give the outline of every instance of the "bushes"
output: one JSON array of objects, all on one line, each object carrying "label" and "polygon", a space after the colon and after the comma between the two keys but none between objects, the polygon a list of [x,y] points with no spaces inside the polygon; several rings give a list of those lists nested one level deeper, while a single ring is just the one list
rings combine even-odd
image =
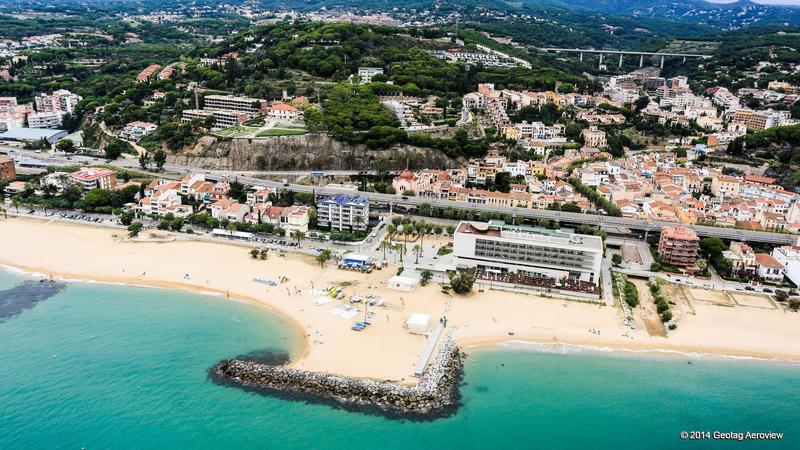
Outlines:
[{"label": "bushes", "polygon": [[[663,295],[661,291],[660,285],[654,282],[649,283],[651,293],[652,293],[658,314],[661,316],[662,322],[669,322],[673,317],[669,303]],[[668,329],[672,330],[676,329],[677,325],[673,323],[669,325]]]},{"label": "bushes", "polygon": [[624,286],[624,290],[623,295],[624,295],[624,299],[629,306],[633,308],[640,304],[639,300],[638,291],[635,285],[631,281],[626,281]]}]

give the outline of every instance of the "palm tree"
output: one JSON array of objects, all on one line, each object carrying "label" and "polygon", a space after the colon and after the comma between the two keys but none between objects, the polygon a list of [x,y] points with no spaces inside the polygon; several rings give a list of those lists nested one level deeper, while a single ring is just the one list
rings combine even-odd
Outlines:
[{"label": "palm tree", "polygon": [[16,210],[17,213],[19,213],[19,208],[20,202],[18,199],[14,198],[12,198],[12,206],[14,206]]},{"label": "palm tree", "polygon": [[7,219],[7,212],[5,208],[1,207],[0,208],[0,212],[2,212],[4,216],[5,219]]},{"label": "palm tree", "polygon": [[422,248],[420,244],[416,244],[415,246],[414,244],[413,250],[416,254],[416,257],[415,264],[419,264],[419,259],[420,255],[422,252]]},{"label": "palm tree", "polygon": [[324,268],[325,263],[329,260],[331,259],[331,251],[326,249],[321,251],[320,252],[315,258],[318,263],[319,263],[321,268]]},{"label": "palm tree", "polygon": [[389,236],[390,240],[392,236],[396,233],[397,229],[395,225],[393,224],[388,224],[387,227],[387,235]]},{"label": "palm tree", "polygon": [[300,242],[304,237],[305,239],[305,233],[299,230],[296,230],[291,233],[291,237],[297,241],[298,247],[300,246]]},{"label": "palm tree", "polygon": [[386,260],[386,253],[387,249],[391,247],[391,242],[390,238],[387,234],[382,241],[381,243],[381,247],[383,251],[383,259]]}]

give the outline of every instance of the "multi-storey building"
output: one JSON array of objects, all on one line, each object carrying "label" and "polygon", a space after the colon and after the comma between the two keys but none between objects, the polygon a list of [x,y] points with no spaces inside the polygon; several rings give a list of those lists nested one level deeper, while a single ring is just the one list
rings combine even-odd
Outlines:
[{"label": "multi-storey building", "polygon": [[109,169],[94,167],[83,167],[77,171],[69,174],[69,178],[81,184],[85,190],[100,189],[113,189],[116,185],[116,173]]},{"label": "multi-storey building", "polygon": [[152,76],[156,75],[161,68],[160,64],[151,64],[139,73],[136,78],[136,81],[140,83],[148,81]]},{"label": "multi-storey building", "polygon": [[658,252],[663,262],[672,265],[682,267],[691,267],[695,266],[699,249],[699,239],[695,232],[689,228],[681,226],[675,227],[664,227],[661,231],[658,248]]},{"label": "multi-storey building", "polygon": [[15,161],[8,156],[4,155],[0,155],[0,181],[6,181],[13,180],[16,176]]},{"label": "multi-storey building", "polygon": [[62,113],[55,111],[50,112],[40,112],[28,114],[27,118],[29,128],[46,128],[55,129],[62,125]]},{"label": "multi-storey building", "polygon": [[582,130],[582,137],[584,138],[584,142],[587,147],[598,148],[607,146],[606,133],[603,131],[598,129],[596,126],[592,125],[588,130]]},{"label": "multi-storey building", "polygon": [[250,118],[254,117],[265,112],[267,108],[267,102],[264,100],[246,97],[222,95],[208,95],[204,97],[204,110],[215,111],[233,111],[246,114]]},{"label": "multi-storey building", "polygon": [[143,137],[153,132],[157,129],[157,125],[152,123],[139,121],[134,121],[136,122],[131,122],[126,125],[121,134],[122,137],[128,139],[132,140],[137,141]]},{"label": "multi-storey building", "polygon": [[779,111],[767,110],[763,111],[739,110],[733,114],[731,121],[744,124],[749,130],[761,131],[775,126],[779,126],[787,122],[790,116],[789,111]]},{"label": "multi-storey building", "polygon": [[319,198],[316,203],[317,207],[317,221],[320,226],[340,230],[366,230],[369,218],[369,202],[367,198],[363,196],[354,196],[343,194],[332,196],[324,196]]},{"label": "multi-storey building", "polygon": [[239,123],[246,121],[249,117],[247,114],[234,111],[186,109],[182,113],[181,122],[191,122],[192,120],[197,118],[204,119],[210,116],[214,116],[214,123],[212,128],[219,129],[232,127]]},{"label": "multi-storey building", "polygon": [[383,68],[371,67],[358,67],[358,75],[359,83],[362,84],[371,83],[374,76],[384,74]]},{"label": "multi-storey building", "polygon": [[493,275],[513,274],[525,280],[549,280],[561,286],[571,285],[576,290],[594,291],[599,284],[603,247],[601,237],[533,227],[508,225],[501,221],[492,221],[488,223],[461,221],[456,229],[453,242],[453,253],[455,266],[477,268],[480,273]]}]

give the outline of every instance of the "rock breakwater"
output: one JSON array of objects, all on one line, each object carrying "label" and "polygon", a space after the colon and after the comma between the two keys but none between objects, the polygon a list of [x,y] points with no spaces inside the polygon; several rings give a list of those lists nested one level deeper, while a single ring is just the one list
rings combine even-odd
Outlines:
[{"label": "rock breakwater", "polygon": [[216,382],[238,386],[264,394],[316,403],[323,403],[348,410],[383,415],[387,417],[420,420],[430,420],[451,415],[460,405],[459,385],[461,381],[464,355],[451,340],[444,341],[440,350],[416,386],[401,386],[396,384],[299,370],[238,359],[224,360],[212,368],[210,375]]}]

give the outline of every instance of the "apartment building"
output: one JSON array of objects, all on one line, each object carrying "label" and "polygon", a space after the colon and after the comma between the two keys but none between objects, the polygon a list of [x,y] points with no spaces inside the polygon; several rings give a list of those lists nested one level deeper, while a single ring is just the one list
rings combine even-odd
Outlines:
[{"label": "apartment building", "polygon": [[82,98],[82,97],[67,90],[56,90],[50,95],[42,93],[36,96],[34,100],[36,111],[41,112],[52,112],[73,113],[76,105]]},{"label": "apartment building", "polygon": [[139,209],[142,214],[148,215],[152,214],[163,215],[170,213],[177,217],[185,217],[191,214],[192,210],[191,206],[183,205],[179,194],[181,186],[180,182],[166,182],[156,186],[149,195],[142,198],[139,202]]},{"label": "apartment building", "polygon": [[62,125],[62,113],[55,111],[51,112],[39,112],[28,114],[27,118],[29,128],[42,128],[55,129]]},{"label": "apartment building", "polygon": [[137,141],[143,137],[153,132],[157,129],[157,125],[152,123],[139,121],[127,123],[121,133],[121,137],[131,140]]},{"label": "apartment building", "polygon": [[319,226],[339,230],[366,230],[369,218],[369,202],[367,198],[363,196],[341,194],[333,196],[323,196],[318,199],[316,204],[317,208],[317,221]]},{"label": "apartment building", "polygon": [[136,80],[139,83],[145,82],[155,75],[160,71],[161,67],[159,64],[151,64],[143,70],[137,75]]},{"label": "apartment building", "polygon": [[15,162],[11,157],[4,155],[0,155],[0,181],[8,181],[12,180],[16,177],[16,173]]},{"label": "apartment building", "polygon": [[738,196],[741,187],[738,179],[734,177],[725,175],[721,175],[712,178],[711,189],[712,194],[718,197],[734,197]]},{"label": "apartment building", "polygon": [[771,255],[784,269],[783,273],[793,284],[800,286],[800,246],[795,245],[793,246],[783,246],[774,248]]},{"label": "apartment building", "polygon": [[682,267],[694,267],[698,256],[700,239],[692,229],[681,226],[675,227],[666,227],[662,228],[658,247],[658,253],[662,261],[670,265]]},{"label": "apartment building", "polygon": [[548,281],[555,286],[568,286],[591,290],[599,285],[603,247],[601,238],[597,236],[581,235],[569,232],[524,226],[507,225],[502,221],[479,222],[461,221],[456,229],[453,242],[453,256],[456,267],[477,267],[479,274],[501,276],[505,274],[514,274],[524,280],[533,280]]},{"label": "apartment building", "polygon": [[243,222],[245,217],[250,211],[249,205],[238,203],[237,201],[230,199],[220,199],[212,204],[211,208],[212,218],[219,220],[226,220],[230,222]]},{"label": "apartment building", "polygon": [[767,110],[763,111],[739,110],[732,115],[731,121],[744,124],[748,130],[760,131],[787,123],[790,117],[789,111],[779,111]]},{"label": "apartment building", "polygon": [[222,95],[208,95],[204,97],[204,110],[215,111],[230,111],[243,113],[251,118],[264,113],[267,109],[267,102],[264,100],[246,97]]},{"label": "apartment building", "polygon": [[213,110],[209,110],[187,109],[182,112],[181,122],[190,122],[195,119],[204,119],[210,116],[214,116],[214,123],[212,126],[213,129],[219,129],[232,127],[249,119],[249,116],[245,113],[233,111]]},{"label": "apartment building", "polygon": [[83,167],[77,171],[69,174],[69,178],[81,184],[85,190],[100,189],[114,189],[116,185],[116,173],[109,169],[94,167]]},{"label": "apartment building", "polygon": [[159,72],[157,76],[158,80],[167,80],[171,78],[174,73],[174,68],[172,67],[166,67]]},{"label": "apartment building", "polygon": [[358,74],[359,84],[371,83],[374,76],[384,74],[383,68],[371,67],[358,67]]},{"label": "apartment building", "polygon": [[582,136],[584,140],[584,145],[588,147],[596,148],[607,147],[606,133],[603,131],[598,129],[597,126],[593,125],[587,130],[582,130]]}]

